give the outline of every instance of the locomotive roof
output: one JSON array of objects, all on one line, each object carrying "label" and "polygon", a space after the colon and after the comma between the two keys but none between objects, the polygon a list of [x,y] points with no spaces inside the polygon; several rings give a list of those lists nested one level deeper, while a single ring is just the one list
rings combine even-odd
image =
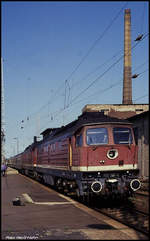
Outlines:
[{"label": "locomotive roof", "polygon": [[58,136],[64,133],[64,132],[66,133],[68,132],[72,133],[76,132],[79,128],[86,125],[95,124],[113,123],[122,124],[122,123],[127,124],[132,124],[128,120],[120,119],[106,115],[105,116],[103,112],[86,112],[84,113],[78,117],[79,118],[75,120],[65,126],[63,126],[57,130],[55,132],[53,136],[53,137]]},{"label": "locomotive roof", "polygon": [[61,128],[47,128],[47,129],[40,133],[40,135],[46,136],[52,134],[53,132],[53,134],[59,129]]},{"label": "locomotive roof", "polygon": [[106,124],[110,123],[123,124],[133,124],[127,120],[123,119],[120,119],[106,115],[102,112],[85,112],[79,116],[78,115],[78,119],[75,120],[65,126],[64,126],[57,128],[49,128],[42,132],[41,135],[42,133],[44,138],[44,136],[46,137],[42,140],[35,143],[33,143],[27,147],[26,147],[25,151],[29,150],[30,148],[32,149],[48,140],[48,141],[52,141],[52,142],[63,138],[72,136],[76,131],[82,127],[87,125]]}]

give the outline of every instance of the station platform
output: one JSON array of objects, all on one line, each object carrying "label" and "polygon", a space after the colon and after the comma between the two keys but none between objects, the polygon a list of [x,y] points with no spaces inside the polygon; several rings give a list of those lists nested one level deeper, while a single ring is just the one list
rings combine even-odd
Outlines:
[{"label": "station platform", "polygon": [[[148,237],[114,220],[87,207],[82,204],[75,201],[68,197],[58,193],[50,188],[39,183],[27,177],[20,174],[15,169],[8,168],[5,176],[1,178],[1,240],[9,239],[16,240],[16,239],[49,240],[148,240]],[[17,198],[21,201],[19,206],[14,205],[13,200]]]}]

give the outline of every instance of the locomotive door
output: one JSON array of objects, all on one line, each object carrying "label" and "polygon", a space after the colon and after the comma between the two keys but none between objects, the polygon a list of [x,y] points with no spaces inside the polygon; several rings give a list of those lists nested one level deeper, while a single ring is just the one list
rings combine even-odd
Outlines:
[{"label": "locomotive door", "polygon": [[72,165],[72,151],[71,138],[69,138],[69,169],[71,169]]},{"label": "locomotive door", "polygon": [[32,151],[32,158],[33,166],[35,167],[37,164],[37,148],[34,148]]}]

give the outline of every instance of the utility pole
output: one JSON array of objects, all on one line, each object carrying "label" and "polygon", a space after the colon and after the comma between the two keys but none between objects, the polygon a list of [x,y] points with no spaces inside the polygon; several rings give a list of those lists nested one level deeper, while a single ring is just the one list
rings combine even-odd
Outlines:
[{"label": "utility pole", "polygon": [[1,134],[1,139],[2,155],[2,160],[0,161],[4,162],[5,160],[5,129],[4,114],[4,89],[3,74],[3,60],[1,56],[1,104],[2,116],[1,114],[2,119]]}]

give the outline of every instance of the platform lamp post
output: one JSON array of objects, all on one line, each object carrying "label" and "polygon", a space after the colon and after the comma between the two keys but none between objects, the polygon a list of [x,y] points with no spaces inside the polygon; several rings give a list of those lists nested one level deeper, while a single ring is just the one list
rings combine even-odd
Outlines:
[{"label": "platform lamp post", "polygon": [[19,141],[18,137],[16,137],[12,139],[18,140],[17,141],[17,155],[19,152]]}]

